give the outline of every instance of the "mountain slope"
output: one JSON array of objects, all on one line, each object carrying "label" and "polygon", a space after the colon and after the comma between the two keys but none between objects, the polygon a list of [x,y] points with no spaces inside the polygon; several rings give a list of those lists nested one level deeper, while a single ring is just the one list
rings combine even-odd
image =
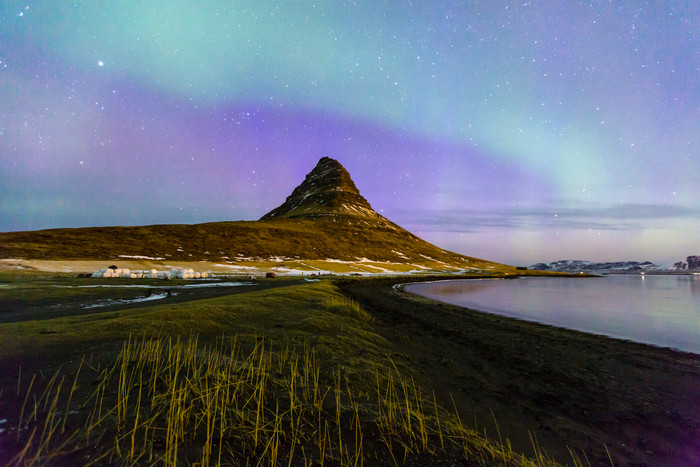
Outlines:
[{"label": "mountain slope", "polygon": [[593,262],[578,260],[560,260],[547,263],[539,263],[529,266],[529,269],[535,270],[546,271],[575,272],[583,271],[588,272],[605,272],[609,271],[620,272],[636,272],[655,269],[657,266],[648,261],[643,262],[633,261],[611,262]]},{"label": "mountain slope", "polygon": [[562,260],[546,263],[539,263],[529,266],[529,269],[543,271],[576,272],[614,272],[619,273],[623,272],[636,273],[643,272],[672,273],[670,272],[700,271],[700,256],[688,256],[685,261],[680,261],[668,266],[659,266],[649,261],[594,262],[575,260]]},{"label": "mountain slope", "polygon": [[443,250],[419,238],[375,212],[359,192],[347,171],[335,160],[324,157],[282,205],[267,214],[259,221],[218,222],[192,225],[157,225],[130,227],[101,227],[0,233],[0,258],[49,259],[113,259],[123,255],[156,257],[183,261],[229,261],[262,260],[281,257],[298,259],[356,261],[364,259],[398,263],[441,265],[453,269],[509,267]]},{"label": "mountain slope", "polygon": [[384,218],[374,211],[366,199],[362,197],[346,169],[337,161],[328,157],[323,157],[300,185],[296,187],[283,204],[263,216],[260,220],[267,220],[279,218],[317,218],[323,216],[349,215],[379,220]]},{"label": "mountain slope", "polygon": [[664,269],[671,271],[700,271],[700,256],[698,255],[687,256],[686,261],[680,261],[668,266]]}]

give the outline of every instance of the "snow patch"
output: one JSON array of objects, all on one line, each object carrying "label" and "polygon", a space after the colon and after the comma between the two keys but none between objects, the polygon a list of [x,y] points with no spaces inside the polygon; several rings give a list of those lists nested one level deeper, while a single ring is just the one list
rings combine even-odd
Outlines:
[{"label": "snow patch", "polygon": [[[165,286],[159,285],[113,284],[96,284],[94,285],[82,285],[76,286],[56,285],[52,285],[52,287],[59,288],[132,288],[155,289],[163,289]],[[188,288],[219,287],[226,287],[245,286],[256,285],[251,282],[204,282],[206,283],[188,284],[169,286],[166,288],[173,290]]]},{"label": "snow patch", "polygon": [[137,255],[119,255],[117,256],[121,258],[138,259],[152,260],[156,261],[165,260],[165,258],[163,257],[153,257]]},{"label": "snow patch", "polygon": [[103,300],[94,304],[88,305],[84,305],[80,308],[84,309],[88,309],[109,306],[114,305],[134,303],[150,301],[162,299],[174,294],[169,294],[166,292],[161,294],[156,294],[145,297],[135,299],[127,300],[128,299],[120,300]]},{"label": "snow patch", "polygon": [[191,284],[186,284],[175,288],[194,288],[215,287],[226,287],[249,286],[253,286],[257,284],[250,282],[219,282],[217,283],[213,283]]},{"label": "snow patch", "polygon": [[259,271],[259,269],[255,267],[251,266],[244,266],[232,264],[214,264],[214,266],[226,268],[236,270],[244,270],[248,271],[252,270],[255,271]]},{"label": "snow patch", "polygon": [[401,252],[396,250],[392,250],[392,252],[398,256],[403,258],[405,259],[409,259],[409,257],[405,255],[405,254]]},{"label": "snow patch", "polygon": [[285,275],[295,276],[298,275],[308,274],[308,271],[304,270],[288,268],[284,267],[274,267],[271,269],[274,269],[276,274]]},{"label": "snow patch", "polygon": [[277,262],[290,261],[293,259],[287,257],[281,256],[272,256],[267,259],[267,261],[273,262]]}]

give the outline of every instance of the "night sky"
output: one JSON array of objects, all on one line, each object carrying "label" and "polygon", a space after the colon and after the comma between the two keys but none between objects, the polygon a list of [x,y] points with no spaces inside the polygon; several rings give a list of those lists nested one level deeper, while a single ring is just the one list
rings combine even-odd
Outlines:
[{"label": "night sky", "polygon": [[324,155],[338,159],[348,170],[364,197],[383,215],[438,246],[477,257],[520,265],[561,259],[606,260],[650,260],[664,265],[700,252],[700,2],[693,1],[441,1],[249,1],[67,1],[19,2],[4,0],[0,3],[0,231],[69,227],[254,220],[280,204]]}]

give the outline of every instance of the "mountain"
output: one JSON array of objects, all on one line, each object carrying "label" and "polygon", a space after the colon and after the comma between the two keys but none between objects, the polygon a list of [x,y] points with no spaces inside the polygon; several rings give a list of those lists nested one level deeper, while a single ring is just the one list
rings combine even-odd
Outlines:
[{"label": "mountain", "polygon": [[300,185],[296,187],[283,204],[263,216],[260,220],[267,220],[283,218],[295,218],[316,219],[320,217],[328,216],[336,218],[340,216],[350,216],[370,223],[393,224],[373,210],[368,201],[362,196],[345,168],[337,161],[328,157],[323,157]]},{"label": "mountain", "polygon": [[610,272],[625,273],[654,272],[658,273],[671,272],[700,271],[700,256],[688,256],[685,261],[680,261],[668,266],[659,266],[649,261],[642,262],[634,261],[612,262],[593,262],[577,260],[562,260],[546,263],[539,263],[529,266],[529,269],[544,271],[577,272]]},{"label": "mountain", "polygon": [[600,263],[578,260],[560,260],[555,262],[543,263],[539,263],[529,266],[529,269],[544,271],[577,272],[589,272],[593,273],[598,272],[638,272],[657,269],[656,265],[648,261],[642,262],[634,261],[612,262],[600,262]]},{"label": "mountain", "polygon": [[680,261],[673,264],[664,268],[671,271],[700,271],[700,256],[695,255],[693,256],[688,256],[685,261]]},{"label": "mountain", "polygon": [[155,257],[175,261],[208,261],[234,263],[285,259],[347,261],[374,261],[420,265],[425,268],[457,270],[470,269],[512,269],[507,266],[458,254],[442,249],[423,240],[378,214],[360,193],[346,169],[336,160],[324,157],[282,204],[256,221],[217,222],[192,225],[158,225],[127,227],[99,227],[0,233],[0,258],[47,259],[114,259],[120,257]]}]

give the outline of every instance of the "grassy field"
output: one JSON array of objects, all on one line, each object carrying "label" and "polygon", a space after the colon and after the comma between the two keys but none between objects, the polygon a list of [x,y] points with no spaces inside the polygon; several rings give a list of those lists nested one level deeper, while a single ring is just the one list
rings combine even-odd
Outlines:
[{"label": "grassy field", "polygon": [[156,258],[168,262],[246,263],[251,262],[279,262],[280,257],[290,261],[324,261],[329,258],[342,261],[357,262],[364,258],[380,263],[417,264],[430,269],[453,269],[506,267],[504,265],[453,253],[434,246],[397,226],[383,223],[369,226],[352,216],[337,215],[331,218],[314,219],[283,219],[260,221],[221,222],[192,225],[161,225],[122,227],[99,227],[0,233],[0,258],[21,258],[27,260],[72,260],[97,259],[107,261],[127,260],[136,257]]},{"label": "grassy field", "polygon": [[[198,272],[205,272],[222,276],[260,276],[272,271],[278,275],[294,275],[329,274],[348,275],[352,274],[367,275],[381,275],[404,274],[419,275],[447,273],[459,273],[465,270],[476,272],[480,269],[462,266],[448,265],[425,260],[414,263],[385,262],[365,260],[358,261],[320,260],[308,260],[281,258],[273,260],[244,260],[240,259],[236,261],[222,260],[218,262],[201,261],[136,260],[118,257],[110,260],[53,260],[7,259],[0,260],[0,272],[17,275],[43,273],[63,273],[68,274],[91,273],[112,265],[132,270],[130,271],[156,269],[160,271],[167,271],[173,268],[191,268]],[[484,269],[485,273],[492,273],[496,271],[514,271],[514,268],[500,266]]]},{"label": "grassy field", "polygon": [[[487,439],[466,422],[471,416],[437,403],[430,387],[416,383],[411,366],[376,329],[372,314],[342,294],[332,281],[320,281],[220,297],[45,320],[0,324],[0,420],[0,460],[9,465],[453,465],[555,465],[534,444],[529,459],[513,451],[507,439]],[[20,290],[47,289],[39,283],[5,276],[0,291],[0,299],[28,300],[35,293],[25,294]],[[47,300],[81,299],[81,295],[94,293],[61,288],[44,292]],[[63,285],[75,285],[77,280],[64,278]]]}]

